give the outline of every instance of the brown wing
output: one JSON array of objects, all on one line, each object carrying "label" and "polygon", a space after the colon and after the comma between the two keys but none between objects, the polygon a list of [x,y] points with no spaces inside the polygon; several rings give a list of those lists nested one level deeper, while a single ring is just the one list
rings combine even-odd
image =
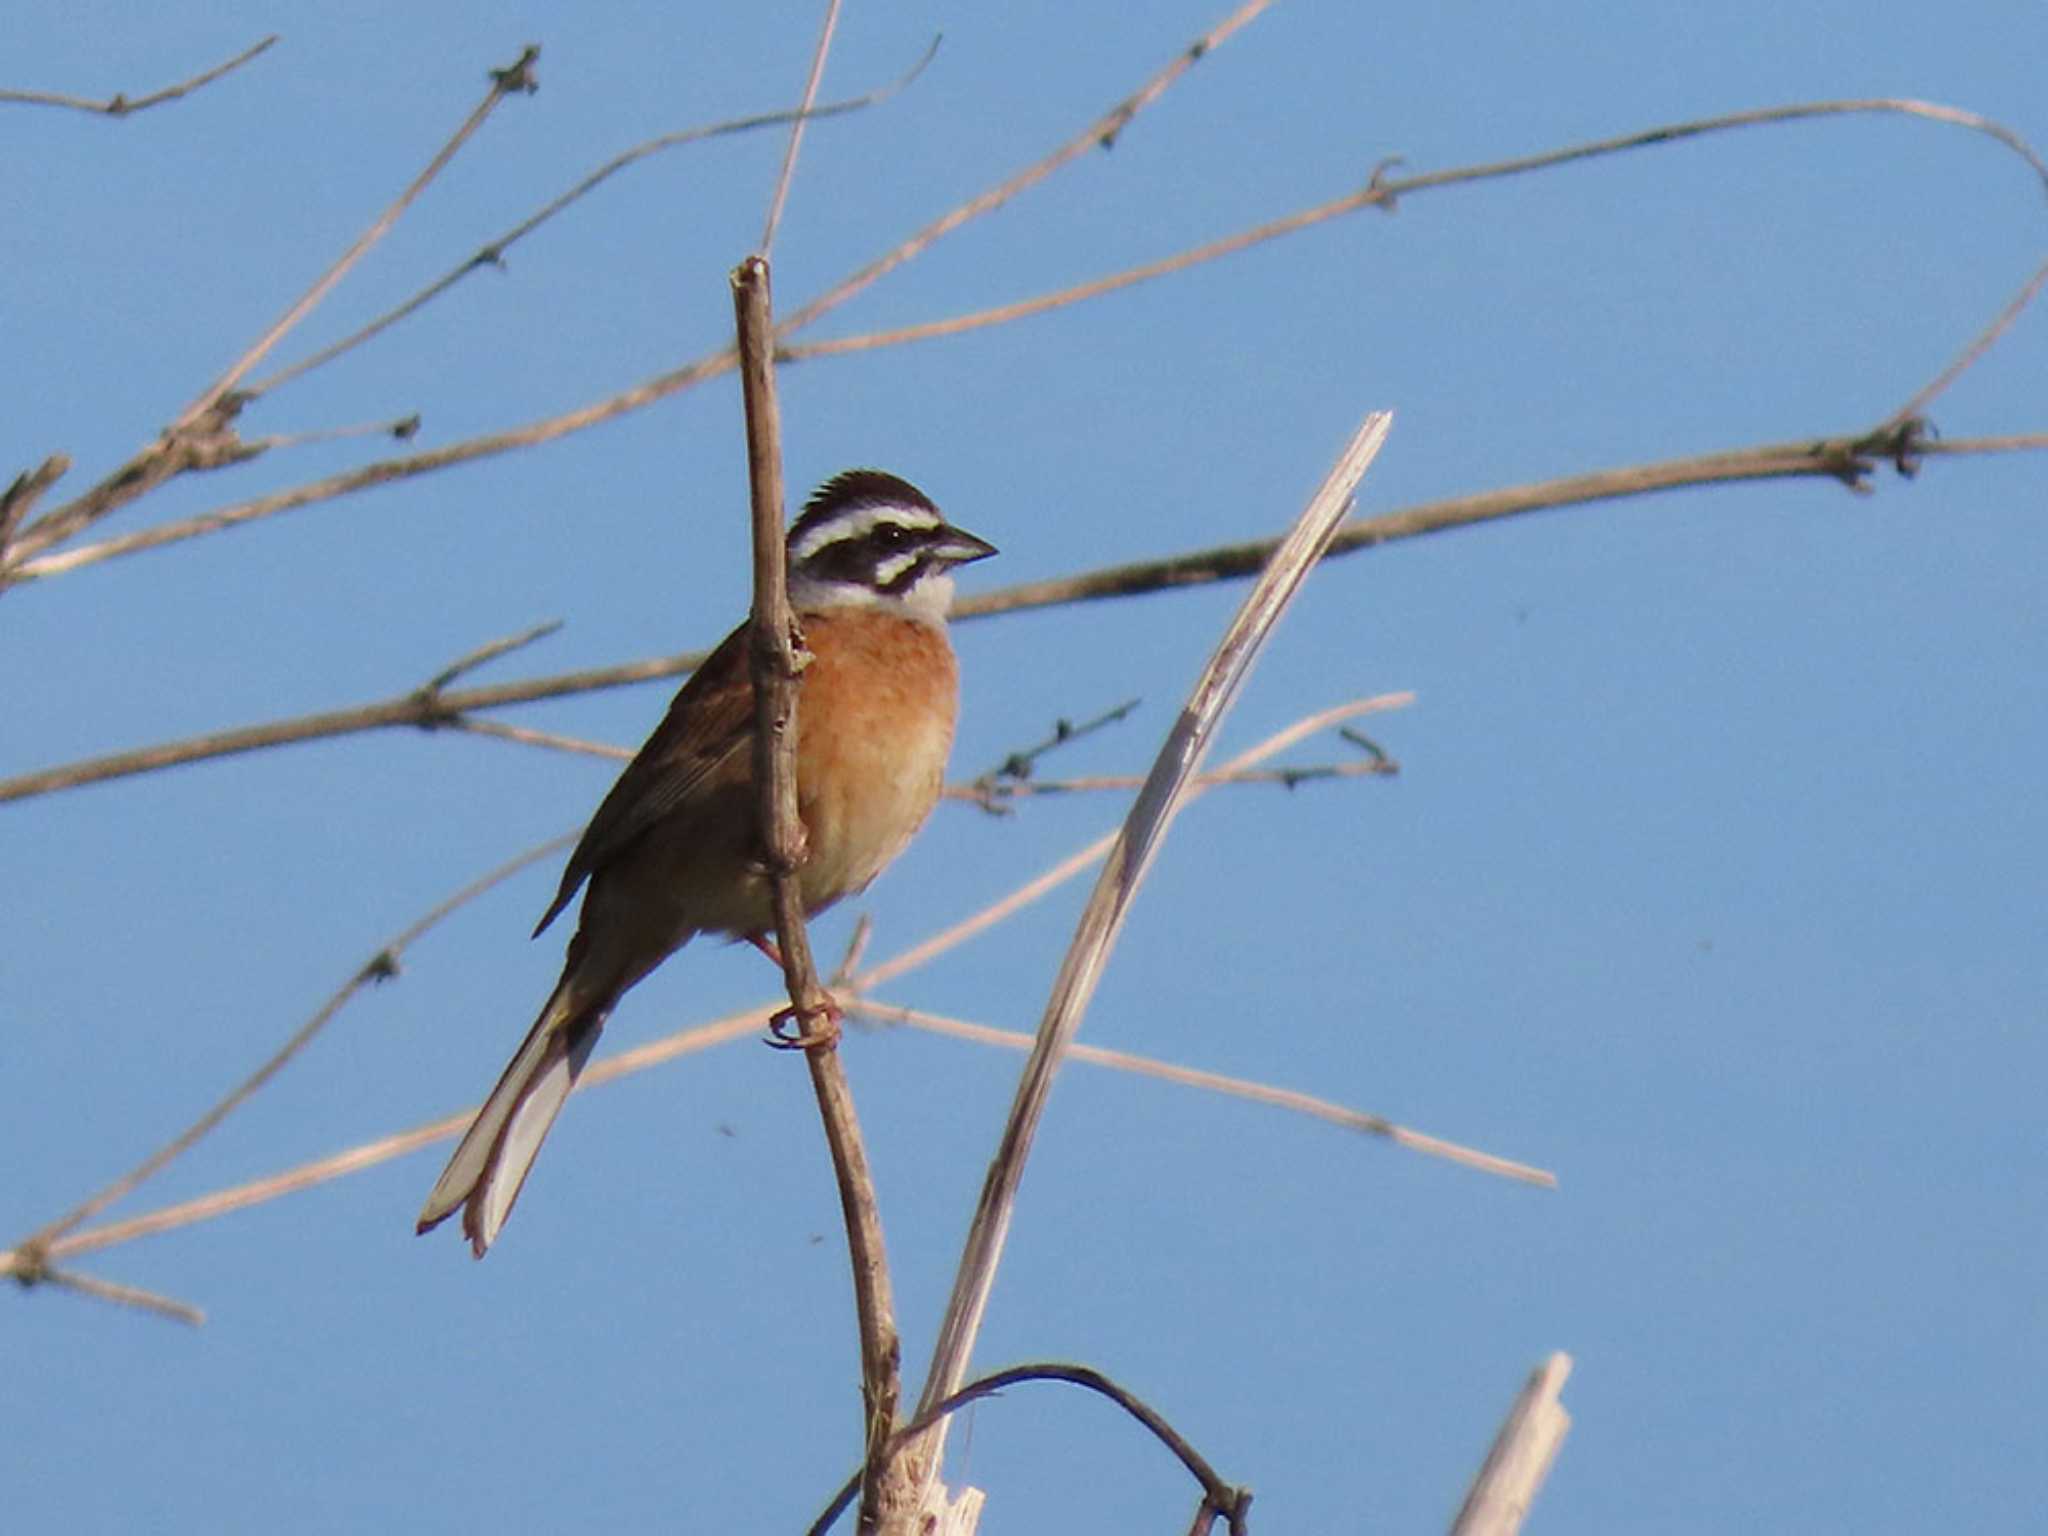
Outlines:
[{"label": "brown wing", "polygon": [[678,690],[664,718],[611,788],[584,832],[567,865],[558,892],[534,932],[540,934],[570,902],[585,880],[686,801],[705,779],[731,764],[735,754],[751,751],[753,704],[746,645],[747,625],[742,625],[723,640]]}]

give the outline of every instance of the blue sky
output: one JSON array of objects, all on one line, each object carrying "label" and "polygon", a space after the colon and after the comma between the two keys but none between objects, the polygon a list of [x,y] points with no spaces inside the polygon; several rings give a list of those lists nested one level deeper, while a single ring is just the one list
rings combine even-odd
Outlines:
[{"label": "blue sky", "polygon": [[[1555,1192],[1500,1182],[1275,1111],[1078,1065],[1063,1074],[1029,1174],[977,1361],[1084,1360],[1155,1403],[1281,1531],[1441,1529],[1525,1372],[1565,1349],[1574,1426],[1532,1530],[2022,1527],[2037,1522],[2048,1359],[2040,1085],[2048,1076],[2043,462],[2010,455],[1932,460],[1913,481],[1768,482],[1551,512],[1352,555],[1313,576],[1224,733],[1226,753],[1344,698],[1413,688],[1415,707],[1370,722],[1399,778],[1219,792],[1181,819],[1137,907],[1082,1038],[1305,1091],[1557,1171]],[[1397,413],[1363,512],[1586,470],[1868,428],[1940,371],[2043,259],[2042,186],[1983,136],[1872,116],[1764,128],[1406,200],[1093,304],[956,339],[790,367],[781,380],[791,486],[864,462],[903,473],[1001,550],[969,591],[1281,531],[1366,410]],[[802,1528],[854,1461],[857,1366],[835,1199],[802,1067],[743,1040],[577,1099],[488,1261],[410,1226],[445,1149],[77,1263],[206,1307],[200,1330],[47,1290],[8,1296],[0,1484],[19,1523],[88,1531]],[[525,42],[541,44],[539,94],[510,102],[278,358],[345,336],[630,144],[795,98],[817,9],[455,5],[66,7],[17,16],[3,86],[138,95],[281,31],[279,47],[208,91],[121,122],[0,104],[4,477],[65,451],[74,493],[141,445],[299,294],[415,173]],[[1,806],[0,1229],[12,1243],[175,1135],[406,923],[489,866],[587,817],[611,779],[606,764],[461,735],[404,733],[318,743]],[[0,773],[402,693],[475,646],[550,618],[566,628],[480,680],[597,666],[714,642],[746,604],[745,475],[735,387],[727,379],[553,444],[14,589],[0,597]],[[1976,3],[1944,14],[1880,4],[1370,9],[1283,3],[1208,58],[1116,142],[877,285],[816,333],[844,336],[1026,298],[1340,196],[1391,154],[1421,173],[1739,108],[1881,94],[1949,102],[2046,144],[2038,7]],[[769,133],[640,164],[386,338],[266,398],[241,424],[252,437],[422,414],[421,449],[573,409],[701,355],[729,333],[726,272],[756,238],[783,140]],[[938,59],[893,102],[811,132],[775,256],[785,310],[1077,131],[1222,15],[1151,2],[1099,8],[848,7],[825,94],[885,83],[944,31]],[[559,936],[525,939],[556,878],[543,865],[459,912],[247,1108],[113,1215],[232,1185],[473,1104],[514,1046],[560,964]],[[1134,718],[1047,761],[1044,773],[1141,772],[1243,589],[1229,586],[963,625],[960,776],[1133,695]],[[911,1381],[920,1373],[1019,1058],[892,1031],[845,1046],[880,1183]],[[976,1410],[953,1465],[992,1497],[983,1530],[1114,1531],[1176,1527],[1193,1500],[1168,1458],[1100,1404],[1041,1386]],[[1002,895],[1118,820],[1121,798],[1076,794],[998,819],[952,804],[864,900],[883,955]],[[1034,1026],[1086,883],[885,990],[887,1000],[1022,1030]],[[698,945],[631,995],[606,1034],[614,1050],[768,999],[776,978],[749,950]],[[2038,309],[1931,409],[1948,438],[2042,430],[2048,369]],[[179,481],[105,525],[124,533],[355,466],[391,450],[356,439]],[[661,684],[506,711],[518,723],[637,745],[667,700]],[[855,911],[817,927],[836,954]]]}]

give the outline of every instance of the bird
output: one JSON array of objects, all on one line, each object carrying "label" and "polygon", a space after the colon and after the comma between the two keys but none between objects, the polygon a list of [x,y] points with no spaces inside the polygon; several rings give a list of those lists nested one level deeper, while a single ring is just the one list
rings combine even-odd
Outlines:
[{"label": "bird", "polygon": [[[425,1203],[415,1229],[423,1235],[460,1210],[473,1254],[481,1259],[503,1227],[540,1147],[620,997],[699,933],[745,938],[772,955],[772,882],[763,858],[752,764],[755,724],[747,624],[742,623],[685,679],[662,720],[598,805],[533,936],[543,933],[583,888],[579,921],[557,983],[524,1041],[475,1117]],[[822,484],[787,531],[787,590],[811,660],[802,675],[795,752],[798,807],[809,855],[797,874],[803,909],[812,915],[863,889],[902,852],[937,801],[958,711],[957,663],[945,628],[956,567],[996,554],[993,544],[951,525],[924,492],[880,469],[852,469]]]}]

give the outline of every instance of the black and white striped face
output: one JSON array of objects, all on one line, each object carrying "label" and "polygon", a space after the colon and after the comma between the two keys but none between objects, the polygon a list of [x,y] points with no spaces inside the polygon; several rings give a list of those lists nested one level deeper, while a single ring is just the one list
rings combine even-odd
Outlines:
[{"label": "black and white striped face", "polygon": [[855,469],[836,476],[815,493],[788,534],[788,583],[792,605],[803,610],[865,604],[887,608],[932,624],[942,623],[953,593],[952,567],[997,553],[992,545],[947,523],[929,499],[905,481],[877,470]]}]

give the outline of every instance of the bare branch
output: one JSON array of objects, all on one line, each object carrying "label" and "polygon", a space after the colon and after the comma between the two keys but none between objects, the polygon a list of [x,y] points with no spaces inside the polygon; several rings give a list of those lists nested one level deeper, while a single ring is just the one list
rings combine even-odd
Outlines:
[{"label": "bare branch", "polygon": [[[1395,180],[1376,175],[1361,191],[1188,252],[1051,295],[976,314],[842,341],[784,347],[778,356],[792,359],[946,334],[1077,302],[1369,206],[1393,207],[1399,197],[1440,186],[1517,175],[1579,160],[1742,127],[1849,113],[1895,113],[1966,127],[2006,144],[2040,175],[2044,162],[2015,132],[1973,113],[1905,98],[1870,98],[1770,108],[1663,126],[1535,155]],[[43,538],[0,567],[0,587],[215,532],[295,508],[569,435],[715,377],[733,366],[728,348],[577,410],[408,458],[384,461],[297,488],[62,553],[24,560],[48,546]],[[795,332],[969,219],[998,206],[1128,121],[1209,48],[1250,19],[1270,0],[1247,4],[1086,133],[1026,172],[946,216],[805,308],[777,329],[780,335]],[[167,446],[160,442],[87,496],[86,511],[103,514],[92,500],[106,493],[128,501],[189,464],[166,460]],[[211,465],[254,451],[234,443],[228,421],[212,421],[207,433],[172,446]],[[2006,328],[2002,323],[1966,359],[1964,367]],[[2023,307],[2037,289],[2031,283],[2011,307]],[[1901,425],[1894,416],[1881,430]]]},{"label": "bare branch", "polygon": [[1006,181],[949,212],[802,308],[777,328],[780,335],[801,330],[973,219],[999,208],[1091,149],[1109,147],[1137,115],[1155,102],[1198,61],[1269,7],[1274,0],[1247,0],[1227,18],[1184,49],[1140,89],[1059,148]]},{"label": "bare branch", "polygon": [[[1089,1367],[1057,1362],[1040,1362],[1007,1368],[967,1384],[917,1417],[894,1436],[895,1446],[904,1447],[947,1415],[975,1401],[997,1395],[1010,1386],[1037,1381],[1054,1381],[1082,1387],[1109,1399],[1136,1420],[1175,1455],[1204,1490],[1203,1510],[1225,1516],[1233,1533],[1243,1532],[1252,1496],[1250,1490],[1225,1483],[1203,1456],[1158,1412],[1105,1375]],[[849,1504],[860,1480],[858,1473],[846,1483],[809,1530],[809,1536],[823,1536]]]},{"label": "bare branch", "polygon": [[758,248],[759,254],[765,259],[771,255],[775,237],[792,182],[808,116],[819,89],[840,12],[840,0],[827,0],[827,7],[807,79],[800,112],[792,124],[787,148],[777,179]]},{"label": "bare branch", "polygon": [[[1433,502],[1346,523],[1333,541],[1325,559],[1393,542],[1531,513],[1688,487],[1792,478],[1827,478],[1860,490],[1883,461],[1915,467],[1923,459],[2048,449],[2048,432],[1947,440],[1928,439],[1910,423],[1886,436],[1820,437],[1600,471]],[[422,698],[417,689],[387,700],[149,746],[0,779],[0,803],[292,742],[395,727],[498,729],[470,726],[459,718],[471,712],[679,676],[696,665],[703,653],[689,652]],[[951,614],[955,622],[1077,602],[1111,599],[1249,577],[1270,557],[1275,541],[1259,539],[991,590],[962,599]]]},{"label": "bare branch", "polygon": [[541,49],[531,43],[511,65],[491,71],[491,86],[484,99],[409,186],[284,315],[279,318],[212,386],[192,403],[173,426],[182,426],[204,413],[229,393],[283,338],[307,316],[374,245],[379,242],[508,96],[535,93],[539,86],[533,70]]},{"label": "bare branch", "polygon": [[[345,1177],[459,1135],[474,1120],[476,1105],[457,1113],[277,1173],[133,1217],[85,1229],[51,1241],[41,1250],[28,1241],[0,1254],[0,1275],[20,1276],[45,1260],[92,1252],[211,1220]],[[770,1005],[763,1004],[608,1057],[592,1065],[579,1080],[579,1092],[739,1038],[755,1036]]]},{"label": "bare branch", "polygon": [[469,884],[403,930],[359,968],[341,988],[246,1079],[183,1132],[123,1176],[64,1215],[34,1232],[15,1251],[46,1249],[141,1184],[194,1145],[285,1067],[361,989],[397,974],[399,958],[410,945],[454,911],[573,840],[572,833],[534,847]]},{"label": "bare branch", "polygon": [[445,728],[560,752],[624,762],[635,756],[635,749],[510,724],[493,720],[457,715],[445,721]]},{"label": "bare branch", "polygon": [[[32,560],[16,558],[0,568],[0,590],[23,580],[49,576],[117,556],[168,545],[267,518],[278,513],[558,439],[623,415],[731,370],[734,354],[726,349],[593,404],[532,423],[401,458],[379,461],[293,488],[71,550],[53,552]],[[147,450],[105,483],[105,494],[126,502],[184,467],[166,460],[160,448]],[[104,514],[98,502],[102,487],[90,493],[93,518]],[[149,480],[135,489],[128,482]]]},{"label": "bare branch", "polygon": [[401,726],[425,729],[464,726],[467,712],[616,687],[688,673],[702,658],[702,652],[685,653],[518,682],[439,692],[418,689],[374,703],[229,730],[78,761],[0,781],[0,804],[187,763],[236,755],[275,746]]},{"label": "bare branch", "polygon": [[146,1311],[193,1326],[203,1325],[206,1316],[201,1309],[161,1293],[45,1265],[33,1272],[17,1274],[17,1282],[25,1289],[47,1284],[133,1309]]},{"label": "bare branch", "polygon": [[2002,338],[2048,282],[2048,262],[2035,271],[1994,319],[1942,372],[1919,390],[1887,418],[1884,426],[1902,425],[1920,417],[1927,406],[1981,359]]},{"label": "bare branch", "polygon": [[[1335,532],[1357,485],[1385,440],[1392,419],[1383,412],[1367,417],[1246,598],[1164,744],[1108,859],[1057,977],[977,1208],[921,1398],[921,1412],[955,1389],[963,1376],[992,1287],[1026,1160],[1061,1057],[1076,1034],[1132,900],[1177,813],[1190,795],[1190,782],[1259,651]],[[915,1454],[935,1476],[946,1434],[942,1424]]]},{"label": "bare branch", "polygon": [[4,561],[14,533],[45,491],[71,468],[71,460],[64,454],[51,455],[35,469],[21,473],[0,496],[0,561]]},{"label": "bare branch", "polygon": [[821,106],[762,113],[663,135],[620,153],[506,232],[487,242],[465,261],[356,332],[310,356],[248,385],[242,393],[248,399],[262,396],[360,346],[413,313],[477,271],[502,268],[509,249],[621,171],[638,162],[667,151],[703,141],[785,124],[848,114],[885,101],[911,84],[931,62],[939,46],[936,37],[923,56],[899,79],[876,90]]},{"label": "bare branch", "polygon": [[[1554,1172],[1402,1126],[1388,1118],[1351,1109],[1308,1094],[1077,1041],[1068,1046],[1066,1058],[1289,1110],[1478,1171],[1543,1188],[1557,1188]],[[879,1023],[905,1026],[936,1034],[1014,1050],[1029,1050],[1033,1036],[850,994],[847,1010]]]},{"label": "bare branch", "polygon": [[207,85],[254,59],[279,41],[279,35],[272,34],[228,60],[184,81],[134,99],[119,92],[102,102],[58,93],[0,89],[0,102],[58,106],[118,118],[182,97]]},{"label": "bare branch", "polygon": [[[54,1260],[95,1251],[222,1216],[343,1177],[454,1136],[468,1127],[477,1110],[473,1107],[294,1168],[130,1218],[53,1237],[31,1238],[0,1254],[0,1276],[36,1274]],[[1100,860],[1114,840],[1112,833],[999,902],[845,982],[855,993],[904,975],[980,933]],[[755,1033],[772,1004],[762,1003],[595,1061],[578,1080],[580,1092]],[[1247,768],[1345,720],[1407,705],[1413,695],[1391,694],[1349,702],[1301,719],[1234,758],[1224,771]],[[355,991],[383,957],[394,956],[454,904],[452,900],[412,923],[373,957],[349,984]],[[538,858],[570,841],[566,836],[521,858]]]},{"label": "bare branch", "polygon": [[749,466],[754,586],[749,642],[755,729],[752,766],[764,850],[773,885],[775,928],[796,1033],[783,1043],[803,1046],[834,1169],[847,1236],[860,1339],[864,1459],[861,1530],[877,1529],[881,1509],[902,1497],[901,1480],[889,1477],[888,1448],[900,1394],[900,1347],[878,1203],[849,1085],[837,1051],[837,1010],[824,993],[810,950],[798,874],[808,854],[797,799],[796,746],[801,724],[801,642],[786,591],[784,506],[778,408],[774,386],[772,297],[768,262],[758,254],[743,261],[732,275]]},{"label": "bare branch", "polygon": [[[1891,113],[1924,118],[1981,132],[2010,148],[2048,181],[2048,166],[2023,138],[1996,122],[1962,110],[1916,100],[1875,98],[1802,104],[1737,113],[1667,125],[1533,155],[1403,178],[1383,174],[1399,159],[1384,161],[1363,189],[1181,252],[1043,295],[947,318],[830,340],[786,345],[778,355],[782,361],[799,361],[964,334],[1078,304],[1228,256],[1374,206],[1391,212],[1402,198],[1435,188],[1514,176],[1588,159],[1735,129],[1808,118],[1861,113]],[[2043,284],[2045,269],[2024,286],[1997,323],[1947,373],[1886,419],[1889,426],[1916,414],[2001,336]]]},{"label": "bare branch", "polygon": [[232,392],[241,379],[327,296],[359,259],[383,237],[509,93],[538,89],[531,70],[539,49],[530,45],[512,66],[491,72],[492,86],[486,97],[407,189],[338,260],[211,385],[192,401],[148,449],[75,501],[53,511],[22,532],[19,552],[31,555],[63,541],[179,473],[245,459],[260,451],[237,442],[232,426],[242,400]]},{"label": "bare branch", "polygon": [[558,619],[542,622],[516,634],[489,642],[465,654],[432,677],[419,691],[432,696],[442,695],[447,686],[466,674],[510,653],[559,632],[564,622]]}]

